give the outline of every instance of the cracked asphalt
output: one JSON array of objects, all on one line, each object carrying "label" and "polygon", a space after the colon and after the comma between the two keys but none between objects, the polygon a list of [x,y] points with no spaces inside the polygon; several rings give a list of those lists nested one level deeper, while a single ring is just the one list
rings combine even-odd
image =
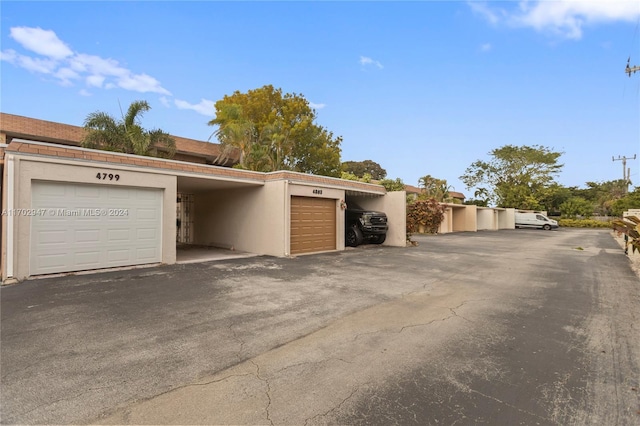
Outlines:
[{"label": "cracked asphalt", "polygon": [[640,424],[640,281],[609,230],[562,229],[555,231],[519,230],[418,237],[419,247],[397,248],[374,246],[290,259],[263,257],[33,280],[0,289],[1,420],[3,424],[172,424],[311,425],[338,424],[529,425]]}]

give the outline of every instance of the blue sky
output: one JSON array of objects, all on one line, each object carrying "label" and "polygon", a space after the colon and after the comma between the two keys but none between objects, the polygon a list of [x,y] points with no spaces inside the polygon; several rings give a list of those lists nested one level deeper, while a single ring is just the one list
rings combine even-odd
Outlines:
[{"label": "blue sky", "polygon": [[215,129],[206,124],[214,115],[213,102],[237,90],[244,92],[270,83],[286,92],[302,94],[317,109],[317,123],[343,138],[342,161],[376,160],[389,174],[415,186],[424,174],[447,180],[453,188],[473,198],[459,178],[475,160],[489,160],[488,152],[507,144],[547,146],[562,153],[564,168],[557,180],[563,185],[584,187],[586,181],[604,181],[622,178],[622,164],[611,157],[639,155],[627,162],[633,183],[640,186],[640,72],[629,77],[623,73],[628,56],[632,65],[640,65],[640,1],[626,1],[378,2],[1,2],[0,6],[1,78],[0,111],[81,126],[88,112],[105,111],[117,117],[134,100],[146,99],[153,107],[142,120],[144,128],[159,128],[178,136],[207,140]]}]

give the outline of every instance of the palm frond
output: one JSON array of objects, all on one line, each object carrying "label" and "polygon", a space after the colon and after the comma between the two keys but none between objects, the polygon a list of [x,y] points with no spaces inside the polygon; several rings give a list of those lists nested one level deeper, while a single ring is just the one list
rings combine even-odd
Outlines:
[{"label": "palm frond", "polygon": [[147,101],[133,101],[129,107],[127,113],[123,119],[125,127],[129,128],[129,127],[137,125],[137,120],[142,118],[143,114],[151,109]]},{"label": "palm frond", "polygon": [[148,132],[150,143],[149,149],[154,150],[157,156],[165,158],[171,158],[175,155],[176,147],[176,141],[172,136],[165,132],[159,129],[155,129]]}]

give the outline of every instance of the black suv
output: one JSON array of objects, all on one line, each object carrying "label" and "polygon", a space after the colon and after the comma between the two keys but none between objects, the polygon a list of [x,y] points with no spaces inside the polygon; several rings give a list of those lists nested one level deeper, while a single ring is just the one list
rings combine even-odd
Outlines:
[{"label": "black suv", "polygon": [[361,244],[365,241],[376,244],[381,244],[385,241],[388,228],[386,213],[374,211],[364,209],[352,202],[347,202],[347,207],[345,213],[345,242],[347,246],[355,247]]}]

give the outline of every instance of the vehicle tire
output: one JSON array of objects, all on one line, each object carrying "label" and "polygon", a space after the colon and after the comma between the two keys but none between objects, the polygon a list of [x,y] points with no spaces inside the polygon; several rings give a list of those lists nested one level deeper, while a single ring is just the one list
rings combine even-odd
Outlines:
[{"label": "vehicle tire", "polygon": [[549,231],[547,230],[551,230],[551,226],[547,224],[546,223],[543,227],[543,229]]},{"label": "vehicle tire", "polygon": [[386,239],[386,234],[379,234],[381,235],[377,235],[371,236],[370,241],[373,244],[383,244]]},{"label": "vehicle tire", "polygon": [[362,243],[364,238],[361,230],[356,226],[352,226],[347,229],[345,241],[346,245],[352,247],[356,247]]}]

